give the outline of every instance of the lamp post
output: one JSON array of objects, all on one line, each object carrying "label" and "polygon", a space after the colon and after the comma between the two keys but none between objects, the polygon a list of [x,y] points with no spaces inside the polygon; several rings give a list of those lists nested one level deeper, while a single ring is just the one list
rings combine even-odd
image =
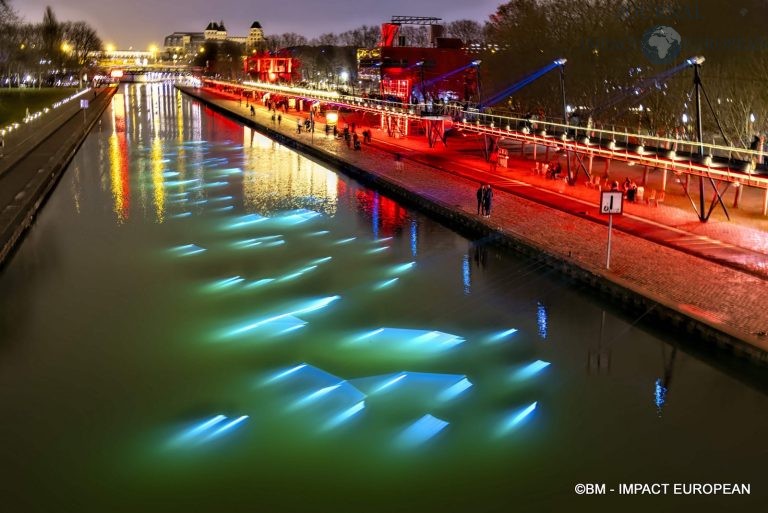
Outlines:
[{"label": "lamp post", "polygon": [[472,64],[475,68],[477,89],[477,102],[478,106],[482,105],[481,84],[480,65],[483,61],[478,59],[473,61],[472,60]]},{"label": "lamp post", "polygon": [[562,99],[564,122],[564,127],[563,142],[566,153],[567,175],[568,184],[573,185],[574,180],[572,173],[570,159],[570,155],[567,150],[567,142],[568,128],[569,122],[568,117],[565,88],[565,65],[568,60],[561,58],[554,61],[560,68],[560,79]]}]

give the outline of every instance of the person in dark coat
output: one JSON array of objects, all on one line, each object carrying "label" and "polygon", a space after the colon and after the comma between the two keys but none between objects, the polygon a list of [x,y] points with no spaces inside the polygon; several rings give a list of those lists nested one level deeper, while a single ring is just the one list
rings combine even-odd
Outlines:
[{"label": "person in dark coat", "polygon": [[484,188],[485,188],[484,184],[481,184],[479,188],[478,188],[476,192],[477,200],[477,215],[480,215],[483,204]]},{"label": "person in dark coat", "polygon": [[486,218],[490,216],[492,202],[493,192],[490,185],[486,184],[483,195],[483,212]]}]

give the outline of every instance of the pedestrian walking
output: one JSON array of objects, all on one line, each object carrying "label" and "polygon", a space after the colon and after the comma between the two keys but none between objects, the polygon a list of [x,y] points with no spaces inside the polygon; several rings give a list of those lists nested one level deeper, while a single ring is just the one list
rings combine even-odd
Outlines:
[{"label": "pedestrian walking", "polygon": [[271,121],[273,125],[276,124],[276,115],[273,113],[271,116]]},{"label": "pedestrian walking", "polygon": [[277,118],[278,124],[278,126],[280,126],[282,118],[281,114],[278,114]]},{"label": "pedestrian walking", "polygon": [[255,110],[253,106],[251,106],[250,109],[251,117],[254,117],[255,115]]},{"label": "pedestrian walking", "polygon": [[404,167],[401,154],[396,152],[394,155],[395,165],[396,170],[401,171],[405,168]]},{"label": "pedestrian walking", "polygon": [[492,203],[493,193],[491,186],[486,183],[483,196],[483,212],[485,217],[490,217]]},{"label": "pedestrian walking", "polygon": [[297,134],[299,134],[301,133],[302,125],[301,120],[299,119],[297,119]]},{"label": "pedestrian walking", "polygon": [[476,192],[477,202],[477,215],[481,215],[481,210],[483,206],[484,184],[481,184],[478,188]]}]

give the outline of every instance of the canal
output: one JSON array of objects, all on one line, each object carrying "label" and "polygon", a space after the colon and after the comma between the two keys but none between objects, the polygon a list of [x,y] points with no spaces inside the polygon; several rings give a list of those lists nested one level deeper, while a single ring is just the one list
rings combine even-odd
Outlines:
[{"label": "canal", "polygon": [[474,241],[216,113],[165,84],[125,86],[85,142],[22,245],[0,275],[0,491],[9,511],[549,511],[566,506],[573,510],[629,506],[637,497],[580,498],[573,490],[577,483],[599,483],[618,489],[620,483],[751,483],[750,497],[674,497],[681,506],[744,505],[764,500],[768,390],[763,372],[722,355],[696,353],[694,344],[665,336],[663,327],[649,327],[569,285],[556,272],[509,252]]}]

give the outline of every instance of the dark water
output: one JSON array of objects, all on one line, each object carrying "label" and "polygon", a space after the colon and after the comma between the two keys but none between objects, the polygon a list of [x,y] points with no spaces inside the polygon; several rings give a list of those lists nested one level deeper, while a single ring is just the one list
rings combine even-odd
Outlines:
[{"label": "dark water", "polygon": [[[573,289],[547,269],[511,254],[473,243],[417,213],[192,102],[167,85],[125,88],[85,143],[15,257],[0,275],[0,456],[3,511],[521,511],[657,509],[672,506],[738,510],[765,500],[768,406],[763,375],[721,357],[691,356],[689,350]],[[751,483],[750,497],[585,497],[574,494],[576,483],[605,483],[607,488],[633,483]]]}]

